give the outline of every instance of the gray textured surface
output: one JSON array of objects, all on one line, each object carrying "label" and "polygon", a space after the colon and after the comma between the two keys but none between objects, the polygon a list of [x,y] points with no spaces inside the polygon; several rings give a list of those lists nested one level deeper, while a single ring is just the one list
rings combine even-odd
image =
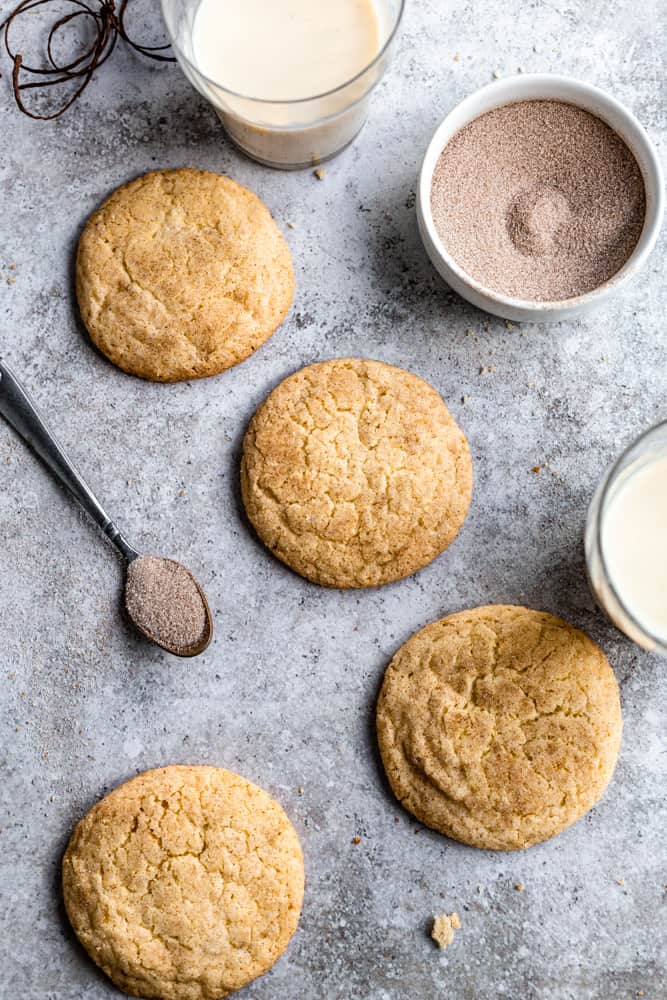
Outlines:
[{"label": "gray textured surface", "polygon": [[[601,472],[623,442],[666,413],[664,239],[640,278],[624,295],[579,322],[510,328],[457,300],[433,273],[418,240],[413,205],[416,170],[433,128],[453,103],[501,71],[548,70],[572,73],[609,89],[635,111],[665,152],[665,2],[477,0],[471,3],[412,0],[395,64],[375,97],[370,123],[355,145],[329,166],[323,183],[308,172],[286,176],[250,164],[227,145],[213,114],[174,67],[156,68],[119,49],[75,110],[57,125],[27,122],[11,105],[4,63],[1,97],[0,345],[3,355],[24,377],[68,448],[137,545],[182,559],[201,576],[217,618],[216,644],[196,662],[179,662],[139,642],[118,617],[122,570],[111,551],[9,430],[0,425],[1,853],[0,995],[7,1000],[99,1000],[117,995],[76,945],[63,917],[58,878],[60,854],[75,821],[106,790],[141,769],[169,762],[210,762],[234,768],[279,796],[301,834],[309,878],[303,919],[289,952],[245,997],[494,1000],[667,998],[666,665],[623,640],[595,611],[585,583],[581,537],[587,503]],[[418,827],[393,801],[380,774],[372,729],[374,699],[386,662],[413,630],[451,610],[491,601],[523,602],[564,615],[601,642],[622,684],[625,742],[615,780],[600,806],[562,836],[523,854],[490,854],[456,845]],[[411,580],[371,592],[331,593],[309,585],[272,560],[249,531],[239,508],[237,469],[242,430],[269,388],[303,363],[350,352],[408,366],[437,386],[471,439],[477,485],[470,517],[450,551]],[[292,245],[299,279],[295,306],[286,324],[252,360],[216,379],[173,387],[148,384],[124,375],[94,353],[78,323],[72,292],[72,256],[84,218],[114,186],[151,167],[186,164],[227,172],[265,198]],[[439,954],[426,935],[432,914],[456,908],[464,924],[449,952]]]}]

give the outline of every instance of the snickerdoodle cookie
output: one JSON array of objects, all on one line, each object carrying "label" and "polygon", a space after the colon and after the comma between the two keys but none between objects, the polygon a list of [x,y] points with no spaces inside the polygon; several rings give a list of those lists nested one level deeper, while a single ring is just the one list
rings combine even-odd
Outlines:
[{"label": "snickerdoodle cookie", "polygon": [[119,988],[132,995],[163,1000],[217,1000],[244,986],[271,967],[284,951],[298,923],[305,875],[298,836],[280,805],[263,790],[234,773],[215,767],[172,766],[143,773],[114,790],[91,809],[74,831],[63,860],[63,885],[66,910],[76,933],[89,954]]},{"label": "snickerdoodle cookie", "polygon": [[79,241],[76,271],[76,286],[81,315],[94,343],[113,363],[129,373],[156,381],[171,382],[213,375],[241,362],[264,343],[285,318],[293,297],[294,279],[290,252],[266,206],[256,195],[227,177],[193,168],[151,172],[117,189],[90,218]]},{"label": "snickerdoodle cookie", "polygon": [[579,630],[552,615],[520,607],[498,605],[477,608],[448,616],[416,633],[397,653],[386,672],[377,708],[377,729],[383,763],[392,789],[401,803],[423,823],[455,839],[484,849],[522,849],[555,835],[586,813],[602,795],[612,775],[620,748],[622,721],[617,681],[602,651]]},{"label": "snickerdoodle cookie", "polygon": [[471,499],[472,469],[467,440],[436,391],[422,379],[402,369],[375,361],[347,358],[307,366],[281,383],[255,413],[245,437],[241,472],[242,494],[248,516],[262,540],[281,560],[303,576],[319,584],[336,587],[370,587],[403,578],[429,563],[451,543],[464,521]]}]

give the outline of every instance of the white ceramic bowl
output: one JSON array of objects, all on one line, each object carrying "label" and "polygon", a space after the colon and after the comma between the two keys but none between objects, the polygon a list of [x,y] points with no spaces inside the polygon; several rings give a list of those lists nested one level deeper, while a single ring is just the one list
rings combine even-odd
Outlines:
[{"label": "white ceramic bowl", "polygon": [[[497,81],[472,94],[453,109],[437,129],[426,152],[419,179],[417,205],[419,230],[429,257],[440,274],[455,291],[474,305],[490,313],[515,321],[554,321],[586,311],[613,294],[639,271],[656,243],[664,211],[664,179],[658,155],[646,132],[632,113],[612,97],[594,86],[559,75],[539,74],[515,76]],[[460,129],[485,112],[506,104],[531,99],[558,100],[578,106],[597,116],[618,133],[633,153],[642,172],[646,193],[646,218],[640,238],[631,256],[620,271],[600,287],[576,297],[552,302],[517,299],[505,296],[483,286],[463,270],[446,250],[437,232],[431,210],[431,189],[434,170],[443,148]]]}]

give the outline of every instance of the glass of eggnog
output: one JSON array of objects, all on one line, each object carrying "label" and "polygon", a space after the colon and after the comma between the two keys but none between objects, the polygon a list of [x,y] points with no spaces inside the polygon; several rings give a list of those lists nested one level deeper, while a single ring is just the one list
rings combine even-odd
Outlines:
[{"label": "glass of eggnog", "polygon": [[215,108],[231,140],[249,156],[265,165],[294,170],[318,164],[339,152],[353,140],[366,120],[370,95],[386,70],[406,0],[241,0],[162,0],[163,13],[174,51],[187,77]]},{"label": "glass of eggnog", "polygon": [[667,655],[667,420],[648,430],[629,446],[607,472],[595,495],[589,510],[585,539],[588,574],[593,592],[599,604],[616,626],[642,647]]}]

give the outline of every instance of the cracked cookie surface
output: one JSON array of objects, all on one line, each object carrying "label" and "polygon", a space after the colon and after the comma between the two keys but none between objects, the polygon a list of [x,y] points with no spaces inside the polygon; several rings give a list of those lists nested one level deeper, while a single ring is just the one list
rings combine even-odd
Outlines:
[{"label": "cracked cookie surface", "polygon": [[622,724],[618,685],[603,652],[582,632],[552,615],[521,607],[497,605],[477,608],[451,615],[420,630],[399,650],[386,671],[377,707],[377,732],[383,763],[392,789],[405,808],[426,825],[450,837],[481,848],[510,850],[527,847],[557,834],[586,813],[600,797],[611,779],[620,747]]},{"label": "cracked cookie surface", "polygon": [[284,951],[298,924],[304,885],[303,859],[297,834],[281,806],[263,790],[239,776],[222,768],[172,766],[143,773],[115,789],[89,811],[74,831],[63,860],[63,890],[66,909],[74,930],[89,954],[119,988],[132,995],[163,1000],[219,1000],[267,971]]},{"label": "cracked cookie surface", "polygon": [[242,494],[247,513],[261,540],[287,565],[311,581],[333,587],[369,587],[400,579],[427,565],[451,543],[464,522],[471,499],[472,467],[467,441],[437,392],[419,377],[400,368],[369,360],[345,358],[307,366],[282,382],[262,404],[251,421],[244,440],[241,473]]},{"label": "cracked cookie surface", "polygon": [[76,270],[76,289],[82,318],[95,345],[120,369],[151,380],[170,382],[214,375],[244,360],[266,341],[287,315],[295,289],[291,253],[266,206],[255,194],[223,175],[186,168],[151,172],[117,189],[89,219],[79,241]]}]

